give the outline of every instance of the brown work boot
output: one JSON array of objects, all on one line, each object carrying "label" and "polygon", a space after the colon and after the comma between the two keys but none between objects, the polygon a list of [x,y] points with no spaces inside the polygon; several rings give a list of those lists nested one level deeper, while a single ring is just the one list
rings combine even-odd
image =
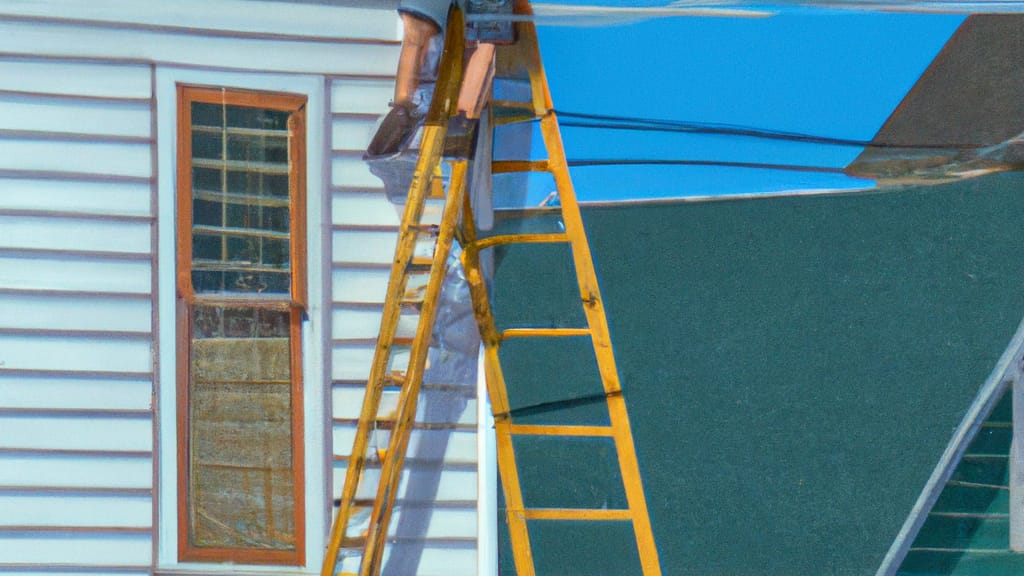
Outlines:
[{"label": "brown work boot", "polygon": [[415,114],[415,106],[411,103],[391,103],[391,109],[381,122],[374,136],[366,150],[365,159],[378,159],[398,155],[407,144],[414,133],[417,123],[417,118]]}]

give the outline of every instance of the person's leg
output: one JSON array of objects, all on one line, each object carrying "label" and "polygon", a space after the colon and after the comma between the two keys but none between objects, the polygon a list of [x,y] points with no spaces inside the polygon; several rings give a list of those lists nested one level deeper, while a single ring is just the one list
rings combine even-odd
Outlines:
[{"label": "person's leg", "polygon": [[426,60],[432,38],[442,32],[449,5],[449,0],[404,0],[398,8],[403,24],[403,41],[396,73],[396,83],[390,112],[383,119],[367,149],[367,157],[384,157],[397,154],[404,143],[414,131],[417,121],[413,97],[420,84],[420,72]]},{"label": "person's leg", "polygon": [[404,34],[396,75],[396,82],[393,103],[398,104],[411,103],[413,95],[419,86],[420,80],[420,71],[423,67],[428,51],[431,39],[436,35],[441,33],[441,29],[432,21],[408,12],[402,12],[401,17],[403,22]]},{"label": "person's leg", "polygon": [[479,43],[473,50],[466,64],[464,75],[457,106],[458,112],[470,119],[478,119],[486,102],[485,96],[489,89],[493,73],[493,61],[495,50],[495,44]]},{"label": "person's leg", "polygon": [[483,109],[485,107],[493,78],[493,62],[495,45],[488,43],[478,43],[472,49],[465,63],[463,79],[457,103],[457,114],[449,121],[445,155],[462,157],[471,155],[475,146],[476,128]]}]

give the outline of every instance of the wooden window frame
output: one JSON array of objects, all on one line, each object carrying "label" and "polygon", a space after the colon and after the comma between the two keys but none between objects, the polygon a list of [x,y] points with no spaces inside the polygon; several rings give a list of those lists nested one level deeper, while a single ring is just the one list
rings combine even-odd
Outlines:
[{"label": "wooden window frame", "polygon": [[[177,84],[177,171],[176,190],[177,224],[176,322],[177,328],[176,364],[177,378],[177,522],[178,560],[183,561],[301,566],[305,565],[305,470],[302,357],[302,323],[307,311],[306,235],[306,96],[293,94]],[[290,311],[291,427],[292,472],[294,503],[295,550],[267,550],[252,548],[195,547],[191,545],[189,521],[189,410],[191,306],[197,303],[211,305],[244,303],[251,306]],[[192,143],[191,106],[192,102],[219,104],[290,112],[288,128],[291,135],[289,149],[290,244],[289,249],[291,274],[290,293],[279,298],[213,295],[197,297],[192,285]]]}]

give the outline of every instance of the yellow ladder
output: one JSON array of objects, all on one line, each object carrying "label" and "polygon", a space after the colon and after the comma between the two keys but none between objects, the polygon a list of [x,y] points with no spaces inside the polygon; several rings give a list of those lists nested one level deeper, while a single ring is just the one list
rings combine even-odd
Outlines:
[{"label": "yellow ladder", "polygon": [[[548,172],[553,178],[560,202],[564,231],[499,235],[482,238],[478,237],[468,200],[464,200],[462,228],[463,261],[485,350],[486,381],[494,416],[499,472],[507,508],[507,519],[517,576],[532,576],[536,573],[527,523],[536,521],[629,522],[632,526],[643,576],[658,576],[661,571],[644,494],[630,425],[611,343],[608,326],[590,250],[569,172],[557,118],[542,65],[534,24],[528,19],[517,23],[517,43],[499,49],[499,72],[521,76],[530,83],[531,98],[530,102],[491,102],[494,124],[538,120],[548,157],[546,161],[496,161],[492,163],[492,174],[519,172]],[[512,413],[499,353],[504,342],[510,339],[589,337],[596,359],[608,412],[608,425],[539,425],[517,424]],[[485,249],[522,243],[558,243],[570,246],[586,326],[561,328],[512,328],[498,331],[492,312],[480,256]],[[513,440],[517,436],[608,438],[613,439],[627,504],[625,509],[527,508],[524,503]],[[517,0],[517,14],[532,14],[528,1]]]},{"label": "yellow ladder", "polygon": [[[380,574],[384,545],[412,429],[439,297],[465,191],[468,161],[465,157],[452,159],[447,191],[442,178],[442,151],[448,123],[456,102],[462,73],[464,17],[458,9],[452,9],[450,16],[440,72],[430,110],[425,120],[419,153],[402,220],[387,291],[378,339],[340,499],[339,509],[332,528],[321,575],[332,576],[339,571],[339,556],[356,558],[359,576]],[[366,472],[367,459],[380,459],[380,469],[367,528],[362,534],[351,534],[356,514],[371,504],[358,496],[373,490],[373,479]],[[370,440],[375,430],[389,428],[390,434],[386,450],[370,447]],[[381,400],[385,391],[398,393],[397,406],[390,414],[381,412]],[[414,319],[416,328],[412,336],[400,334],[399,321],[404,325]]]}]

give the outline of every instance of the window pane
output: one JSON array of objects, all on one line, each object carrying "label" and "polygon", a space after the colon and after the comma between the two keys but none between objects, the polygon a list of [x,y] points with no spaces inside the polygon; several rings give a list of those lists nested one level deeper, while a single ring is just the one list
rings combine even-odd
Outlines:
[{"label": "window pane", "polygon": [[288,112],[228,105],[192,103],[192,163],[193,199],[192,235],[194,263],[192,276],[195,293],[253,293],[286,295],[290,293],[290,173]]},{"label": "window pane", "polygon": [[191,544],[196,547],[251,548],[274,550],[295,550],[295,538],[292,458],[290,313],[249,307],[195,306],[192,315],[191,358],[189,394],[190,440],[189,508]]}]

